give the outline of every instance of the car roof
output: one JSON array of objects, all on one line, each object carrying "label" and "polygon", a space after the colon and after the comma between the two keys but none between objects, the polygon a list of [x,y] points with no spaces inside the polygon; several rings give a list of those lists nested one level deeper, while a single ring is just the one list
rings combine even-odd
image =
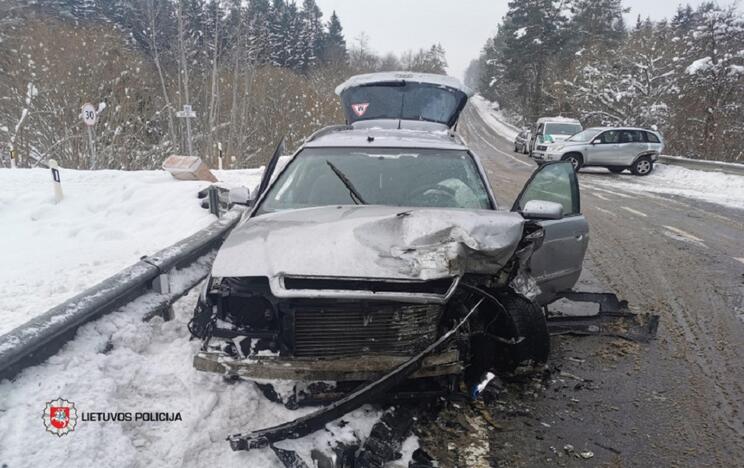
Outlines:
[{"label": "car roof", "polygon": [[637,130],[650,132],[658,134],[658,132],[654,130],[644,128],[636,127],[628,127],[624,126],[610,127],[604,126],[606,127],[591,127],[584,130],[597,130],[601,131],[612,130]]},{"label": "car roof", "polygon": [[[332,126],[322,129],[307,139],[303,147],[308,148],[331,147],[343,147],[402,148],[442,149],[455,150],[468,150],[458,136],[449,131],[445,126],[423,122],[411,122],[392,120],[390,121],[374,121],[375,125]],[[404,128],[397,128],[403,124]]]},{"label": "car roof", "polygon": [[537,120],[537,124],[546,123],[571,123],[580,125],[580,121],[576,119],[558,116],[556,117],[542,117]]}]

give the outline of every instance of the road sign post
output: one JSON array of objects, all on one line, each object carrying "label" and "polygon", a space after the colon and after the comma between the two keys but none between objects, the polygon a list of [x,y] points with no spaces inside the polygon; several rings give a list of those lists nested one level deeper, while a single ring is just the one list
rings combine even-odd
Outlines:
[{"label": "road sign post", "polygon": [[192,106],[189,104],[184,104],[182,111],[175,112],[178,118],[186,118],[187,142],[187,155],[192,157],[192,142],[191,127],[190,120],[196,117],[196,113],[192,110]]},{"label": "road sign post", "polygon": [[12,169],[14,169],[17,167],[16,156],[16,151],[12,146],[9,152],[10,156],[10,164]]},{"label": "road sign post", "polygon": [[218,149],[218,168],[219,170],[223,170],[223,149],[222,144],[223,143],[219,142],[217,143]]},{"label": "road sign post", "polygon": [[83,104],[81,116],[87,128],[87,132],[91,159],[90,164],[91,169],[96,169],[96,152],[93,129],[97,121],[97,110],[91,103]]}]

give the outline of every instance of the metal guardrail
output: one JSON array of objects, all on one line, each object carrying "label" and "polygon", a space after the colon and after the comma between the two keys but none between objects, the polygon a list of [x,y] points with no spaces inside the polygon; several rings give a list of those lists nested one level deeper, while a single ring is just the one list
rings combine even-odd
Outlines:
[{"label": "metal guardrail", "polygon": [[4,335],[0,336],[0,380],[12,378],[25,368],[40,363],[56,353],[62,346],[74,337],[79,327],[112,312],[146,294],[153,293],[155,300],[147,302],[147,316],[153,316],[168,309],[173,303],[204,278],[194,278],[190,285],[178,292],[160,288],[162,276],[174,270],[186,267],[218,248],[231,229],[237,224],[244,209],[236,207],[227,212],[223,217],[206,228],[179,242],[148,257],[143,257],[140,261]]},{"label": "metal guardrail", "polygon": [[744,175],[744,164],[730,163],[714,161],[700,160],[678,157],[661,155],[658,160],[665,164],[675,165],[697,170],[720,172],[735,175]]}]

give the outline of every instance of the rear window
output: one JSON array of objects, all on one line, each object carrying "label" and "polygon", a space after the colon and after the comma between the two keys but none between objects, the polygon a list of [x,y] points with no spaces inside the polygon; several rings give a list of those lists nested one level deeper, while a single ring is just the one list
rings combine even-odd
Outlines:
[{"label": "rear window", "polygon": [[423,83],[391,82],[349,88],[342,93],[342,98],[348,121],[353,123],[360,120],[387,119],[420,120],[441,123],[452,127],[456,122],[459,114],[467,101],[467,96],[459,90],[442,86],[436,86]]},{"label": "rear window", "polygon": [[648,142],[655,143],[660,143],[660,141],[656,134],[649,132],[645,132],[647,136]]}]

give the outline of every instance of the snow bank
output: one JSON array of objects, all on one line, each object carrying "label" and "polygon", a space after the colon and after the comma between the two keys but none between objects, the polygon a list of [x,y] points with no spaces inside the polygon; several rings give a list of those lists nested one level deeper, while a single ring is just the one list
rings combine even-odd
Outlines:
[{"label": "snow bank", "polygon": [[[193,354],[199,349],[200,341],[190,341],[186,323],[191,316],[199,290],[198,286],[186,297],[175,304],[175,319],[167,323],[158,318],[142,323],[141,301],[151,300],[146,296],[119,311],[81,328],[76,338],[45,363],[22,372],[14,382],[0,381],[0,465],[12,467],[42,466],[57,467],[141,466],[156,467],[184,466],[189,467],[217,466],[282,467],[270,449],[233,453],[225,439],[228,434],[253,430],[288,421],[312,411],[308,409],[292,411],[269,401],[249,382],[227,383],[220,375],[197,372],[192,366]],[[326,429],[301,439],[279,443],[280,447],[295,449],[311,467],[310,450],[316,448],[330,455],[334,440],[350,440],[354,437],[366,438],[381,414],[380,410],[367,406],[354,411],[346,418],[329,424]],[[46,402],[61,397],[76,403],[79,418],[75,431],[61,438],[45,432],[41,418]],[[81,412],[180,412],[183,421],[165,422],[99,422],[81,421]]]},{"label": "snow bank", "polygon": [[516,136],[520,131],[518,128],[506,122],[506,119],[500,111],[494,109],[492,103],[479,95],[475,95],[470,100],[470,102],[484,121],[488,125],[497,133],[509,141],[513,141]]},{"label": "snow bank", "polygon": [[[177,181],[164,171],[90,171],[60,170],[65,198],[60,204],[54,205],[51,176],[47,169],[0,169],[0,241],[2,252],[0,276],[0,335],[7,332],[137,261],[140,257],[153,253],[178,241],[209,225],[215,218],[201,207],[196,193],[209,184],[201,181]],[[257,185],[261,172],[257,169],[237,171],[216,171],[217,177],[232,185]]]},{"label": "snow bank", "polygon": [[744,209],[744,176],[688,169],[683,167],[661,164],[656,164],[653,172],[646,177],[624,176],[602,179],[602,185],[612,186],[630,191],[655,193],[681,196],[705,201],[733,208]]}]

